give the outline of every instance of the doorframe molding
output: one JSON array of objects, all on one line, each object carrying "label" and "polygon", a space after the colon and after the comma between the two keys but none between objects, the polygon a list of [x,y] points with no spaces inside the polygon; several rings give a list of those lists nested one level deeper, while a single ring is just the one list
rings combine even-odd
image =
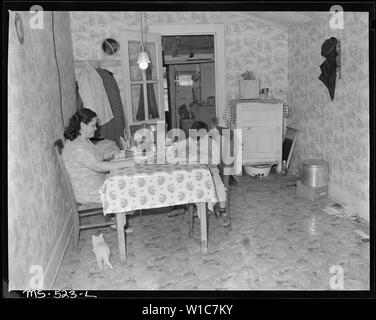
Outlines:
[{"label": "doorframe molding", "polygon": [[224,41],[225,25],[223,24],[152,24],[148,26],[148,31],[154,33],[158,33],[162,36],[181,35],[214,35],[215,73],[215,83],[216,95],[215,99],[216,103],[216,115],[219,121],[219,125],[223,126],[224,124],[223,116],[225,111],[226,99],[226,83],[225,64],[226,66]]},{"label": "doorframe molding", "polygon": [[[171,104],[175,104],[176,100],[176,90],[175,85],[174,78],[173,74],[175,73],[175,65],[169,65],[168,67],[169,71],[167,77],[168,75],[168,78],[169,84],[171,88],[168,92]],[[171,106],[170,105],[169,112],[170,110],[171,122],[171,128],[180,128],[179,123],[177,123],[177,118],[178,108],[171,108]]]}]

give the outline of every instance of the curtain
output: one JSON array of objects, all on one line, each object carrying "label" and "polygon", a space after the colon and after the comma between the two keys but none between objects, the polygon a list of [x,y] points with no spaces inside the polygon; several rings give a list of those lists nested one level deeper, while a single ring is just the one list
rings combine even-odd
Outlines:
[{"label": "curtain", "polygon": [[[148,103],[149,113],[151,116],[151,118],[159,118],[158,107],[154,90],[154,85],[152,84],[147,84],[147,97]],[[144,108],[144,100],[143,87],[141,84],[140,92],[140,96],[138,109],[137,113],[136,118],[139,121],[146,120]],[[152,79],[151,68],[150,66],[145,72],[146,72],[146,80],[150,80]]]}]

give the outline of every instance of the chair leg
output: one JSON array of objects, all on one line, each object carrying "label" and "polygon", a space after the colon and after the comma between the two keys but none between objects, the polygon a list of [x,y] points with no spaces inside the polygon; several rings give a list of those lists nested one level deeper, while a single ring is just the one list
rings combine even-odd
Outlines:
[{"label": "chair leg", "polygon": [[78,249],[79,237],[80,230],[79,225],[79,221],[80,219],[77,212],[74,213],[73,230],[73,236],[72,234],[73,242],[73,246],[74,250],[76,250]]},{"label": "chair leg", "polygon": [[222,225],[225,227],[230,227],[231,225],[230,206],[230,202],[229,204],[230,199],[230,195],[231,189],[230,182],[231,176],[227,175],[224,175],[222,178],[224,186],[225,186],[226,190],[226,203],[225,210],[221,209],[220,210],[219,215],[221,218]]},{"label": "chair leg", "polygon": [[226,191],[226,214],[229,220],[230,226],[231,228],[231,224],[230,205],[230,199],[231,189],[230,178],[233,176],[227,176],[227,180],[225,177],[225,186],[227,190]]},{"label": "chair leg", "polygon": [[79,230],[75,230],[77,229],[75,227],[73,230],[73,248],[74,250],[78,250],[79,234]]},{"label": "chair leg", "polygon": [[183,211],[180,215],[180,223],[184,223],[185,219],[185,215],[187,214],[188,209],[187,205],[183,205]]}]

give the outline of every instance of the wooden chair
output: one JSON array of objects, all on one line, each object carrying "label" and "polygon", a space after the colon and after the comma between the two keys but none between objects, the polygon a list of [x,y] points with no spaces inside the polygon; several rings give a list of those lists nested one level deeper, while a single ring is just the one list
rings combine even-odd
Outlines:
[{"label": "wooden chair", "polygon": [[[226,213],[231,222],[230,207],[230,198],[232,181],[238,182],[237,181],[237,179],[232,175],[224,174],[224,171],[226,167],[232,167],[233,164],[225,164],[222,157],[222,145],[221,148],[221,162],[219,166],[219,169],[222,180],[227,191],[226,196]],[[232,151],[234,152],[234,141],[233,130],[231,130],[230,133],[230,152]],[[223,129],[228,129],[223,127],[218,127],[221,137],[223,134]],[[224,143],[223,141],[222,139],[222,143]]]},{"label": "wooden chair", "polygon": [[65,166],[64,162],[62,158],[62,152],[64,144],[62,140],[58,139],[53,144],[58,160],[59,165],[62,172],[66,187],[67,187],[70,204],[73,212],[73,243],[74,249],[78,248],[79,239],[80,231],[84,229],[97,228],[102,227],[109,226],[114,224],[114,222],[106,222],[90,224],[82,224],[81,220],[83,218],[101,214],[103,217],[103,208],[101,203],[77,203],[75,198],[72,185]]},{"label": "wooden chair", "polygon": [[[220,163],[218,166],[221,178],[226,189],[227,190],[226,195],[226,214],[231,223],[230,197],[231,191],[231,185],[234,180],[237,184],[237,179],[231,175],[224,175],[224,171],[226,167],[231,167],[232,165],[225,164],[222,157],[222,144],[220,147],[221,156]],[[189,236],[193,236],[194,218],[194,209],[193,204],[185,205],[185,211],[189,211],[189,226],[190,224],[189,232]],[[230,132],[230,142],[231,150],[233,147],[233,129]],[[223,129],[228,129],[223,127],[218,127],[221,137]],[[223,139],[222,142],[223,144]]]}]

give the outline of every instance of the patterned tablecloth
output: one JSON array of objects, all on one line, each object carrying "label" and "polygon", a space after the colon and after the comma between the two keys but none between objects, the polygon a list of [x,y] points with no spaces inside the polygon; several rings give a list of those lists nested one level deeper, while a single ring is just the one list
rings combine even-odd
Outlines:
[{"label": "patterned tablecloth", "polygon": [[135,210],[155,208],[190,203],[208,202],[210,208],[213,203],[217,202],[217,197],[211,174],[208,168],[204,165],[196,165],[146,164],[144,165],[138,165],[133,168],[129,168],[111,171],[109,175],[102,186],[99,191],[105,214],[126,212]]},{"label": "patterned tablecloth", "polygon": [[226,107],[224,115],[224,119],[225,123],[229,126],[231,122],[232,123],[236,125],[236,118],[237,104],[240,103],[260,103],[273,104],[282,103],[283,105],[283,117],[287,118],[289,113],[288,106],[286,103],[281,100],[274,98],[261,99],[259,98],[254,98],[252,99],[236,99],[230,100],[227,106]]}]

